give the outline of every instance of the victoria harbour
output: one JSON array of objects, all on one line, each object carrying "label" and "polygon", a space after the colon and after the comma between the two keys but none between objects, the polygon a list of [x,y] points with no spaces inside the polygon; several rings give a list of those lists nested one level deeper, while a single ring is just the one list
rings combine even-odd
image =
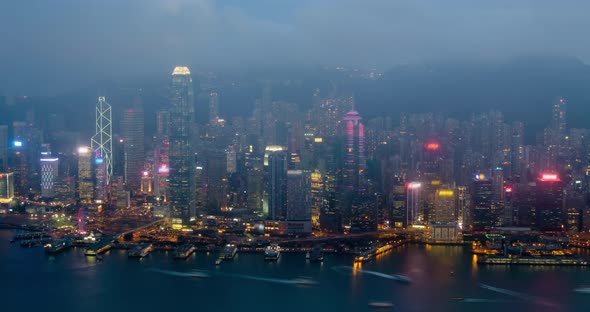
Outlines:
[{"label": "victoria harbour", "polygon": [[[3,287],[2,296],[8,307],[25,311],[41,310],[80,311],[146,311],[163,309],[172,310],[232,311],[277,309],[283,311],[371,311],[370,302],[392,302],[394,311],[584,311],[590,302],[590,295],[575,292],[574,289],[590,285],[590,269],[586,267],[514,266],[477,266],[469,249],[462,246],[407,245],[395,248],[370,262],[355,266],[350,255],[326,254],[323,263],[311,263],[305,260],[305,253],[285,251],[278,262],[267,262],[261,253],[239,253],[233,261],[216,266],[217,252],[196,252],[185,260],[175,260],[170,252],[153,252],[147,257],[140,259],[128,258],[125,250],[111,250],[104,254],[103,261],[84,256],[83,248],[74,248],[56,255],[45,255],[42,248],[24,248],[9,242],[15,233],[7,230],[0,230],[0,267]],[[412,280],[409,284],[386,277],[392,274],[402,274]],[[309,278],[318,284],[303,285],[293,282],[302,277]],[[497,289],[485,289],[486,285]]]}]

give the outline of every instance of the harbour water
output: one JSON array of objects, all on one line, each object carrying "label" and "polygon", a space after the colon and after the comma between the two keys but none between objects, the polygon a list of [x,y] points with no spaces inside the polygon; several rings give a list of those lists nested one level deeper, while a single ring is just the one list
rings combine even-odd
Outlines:
[{"label": "harbour water", "polygon": [[[175,260],[171,252],[153,252],[143,259],[129,259],[125,250],[111,250],[103,254],[103,261],[84,256],[84,249],[74,248],[55,255],[46,255],[41,248],[25,248],[9,242],[15,232],[0,229],[0,297],[6,310],[33,311],[82,311],[86,312],[111,311],[258,311],[262,310],[293,311],[373,311],[369,302],[393,303],[394,307],[379,309],[386,311],[586,311],[590,305],[590,294],[573,292],[577,288],[590,287],[590,267],[505,266],[478,266],[468,249],[460,246],[438,246],[408,245],[394,249],[361,266],[354,266],[351,255],[325,254],[323,263],[310,263],[305,260],[305,253],[283,253],[277,262],[264,261],[263,253],[240,253],[232,260],[216,266],[217,252],[208,253],[196,252],[185,260]],[[408,277],[411,283],[395,278],[395,273]],[[318,282],[312,284],[300,280]]]}]

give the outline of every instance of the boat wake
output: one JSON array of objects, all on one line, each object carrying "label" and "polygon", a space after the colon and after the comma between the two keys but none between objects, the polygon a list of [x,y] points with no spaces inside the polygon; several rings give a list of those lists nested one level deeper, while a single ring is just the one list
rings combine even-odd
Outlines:
[{"label": "boat wake", "polygon": [[528,301],[542,305],[547,306],[554,307],[558,306],[555,303],[549,302],[541,298],[518,292],[485,284],[480,284],[480,287],[487,290],[513,297],[518,298],[522,300]]},{"label": "boat wake", "polygon": [[267,282],[282,284],[297,285],[304,286],[308,286],[317,285],[318,283],[309,278],[282,279],[270,278],[255,276],[236,274],[232,275],[233,276],[245,279]]},{"label": "boat wake", "polygon": [[358,273],[375,276],[404,283],[411,283],[412,281],[410,278],[404,275],[396,274],[388,274],[380,272],[367,270],[358,269],[352,268],[354,267],[342,266],[336,266],[338,267],[334,267],[331,269],[338,271],[346,269],[347,270],[354,271]]},{"label": "boat wake", "polygon": [[458,302],[469,303],[505,303],[510,302],[512,301],[506,300],[493,299],[479,298],[465,298],[461,300]]},{"label": "boat wake", "polygon": [[196,278],[206,278],[210,276],[208,274],[201,271],[181,272],[169,270],[157,269],[148,269],[151,271],[160,273],[173,276],[185,277]]},{"label": "boat wake", "polygon": [[590,288],[577,288],[573,290],[575,292],[585,294],[590,294]]}]

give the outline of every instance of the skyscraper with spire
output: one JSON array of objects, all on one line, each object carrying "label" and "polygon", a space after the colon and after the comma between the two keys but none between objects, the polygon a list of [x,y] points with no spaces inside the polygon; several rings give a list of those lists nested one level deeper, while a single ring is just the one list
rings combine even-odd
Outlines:
[{"label": "skyscraper with spire", "polygon": [[104,181],[107,186],[109,184],[113,174],[112,155],[113,146],[112,145],[112,112],[111,105],[108,104],[104,96],[99,96],[96,111],[95,133],[91,140],[91,147],[95,158],[100,160],[99,162],[103,163],[106,171],[105,177],[106,181]]},{"label": "skyscraper with spire", "polygon": [[354,108],[343,117],[345,129],[345,150],[345,155],[343,173],[343,185],[345,190],[348,191],[362,192],[365,187],[365,173],[366,169],[365,148],[365,142],[364,127],[361,121],[363,119],[356,110],[355,112]]},{"label": "skyscraper with spire", "polygon": [[194,95],[192,79],[189,68],[184,66],[177,66],[172,73],[172,79],[170,99],[169,156],[169,201],[172,217],[177,219],[181,219],[183,224],[187,224],[195,214],[195,191],[193,157],[193,148],[192,144],[193,136],[194,114]]}]

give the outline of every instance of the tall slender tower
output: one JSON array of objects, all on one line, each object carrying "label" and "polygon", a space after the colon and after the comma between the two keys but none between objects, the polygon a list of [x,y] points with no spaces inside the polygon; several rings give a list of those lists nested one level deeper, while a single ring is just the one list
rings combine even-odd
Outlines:
[{"label": "tall slender tower", "polygon": [[345,154],[345,161],[343,175],[344,190],[360,192],[364,191],[364,177],[366,168],[365,151],[365,144],[364,127],[361,122],[362,118],[354,109],[345,115],[343,119],[346,128],[346,140],[345,145],[346,149]]},{"label": "tall slender tower", "polygon": [[98,102],[96,106],[96,113],[95,134],[91,140],[91,146],[95,158],[101,159],[106,169],[106,185],[110,184],[111,178],[113,173],[112,156],[112,112],[111,105],[107,103],[105,97],[102,96],[98,98]]},{"label": "tall slender tower", "polygon": [[144,142],[144,114],[141,100],[138,95],[134,100],[132,107],[124,111],[121,125],[124,142],[123,144],[124,154],[124,173],[126,185],[129,190],[133,192],[139,192],[144,164],[145,155]]},{"label": "tall slender tower", "polygon": [[189,68],[184,66],[179,66],[173,69],[170,99],[170,120],[169,151],[169,202],[173,218],[181,219],[183,224],[187,224],[195,214],[195,191],[193,157],[193,146],[192,146],[194,118],[194,94],[192,80]]}]

